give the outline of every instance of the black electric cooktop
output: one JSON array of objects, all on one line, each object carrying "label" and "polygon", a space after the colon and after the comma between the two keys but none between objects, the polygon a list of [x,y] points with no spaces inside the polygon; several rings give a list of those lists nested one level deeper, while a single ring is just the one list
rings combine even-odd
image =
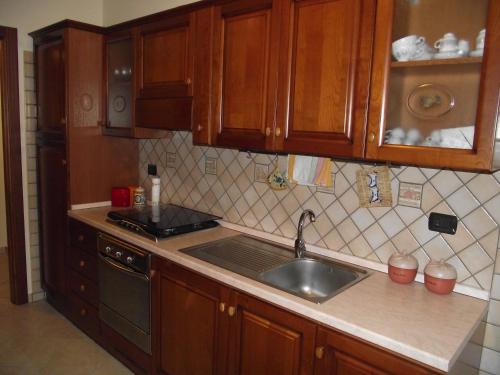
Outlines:
[{"label": "black electric cooktop", "polygon": [[133,208],[114,211],[109,211],[108,216],[109,220],[123,227],[156,240],[176,235],[213,227],[219,224],[214,220],[221,219],[221,217],[182,207],[174,204],[167,204],[154,207],[149,206],[141,208]]}]

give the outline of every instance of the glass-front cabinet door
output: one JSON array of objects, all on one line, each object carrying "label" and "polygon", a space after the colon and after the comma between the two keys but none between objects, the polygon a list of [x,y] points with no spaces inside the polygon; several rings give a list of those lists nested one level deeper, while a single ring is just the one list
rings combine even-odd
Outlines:
[{"label": "glass-front cabinet door", "polygon": [[109,129],[132,128],[133,100],[133,39],[129,37],[109,40],[106,42],[107,94],[107,120],[106,127]]},{"label": "glass-front cabinet door", "polygon": [[500,2],[493,0],[389,0],[378,2],[371,91],[369,122],[366,143],[366,155],[368,159],[389,161],[433,167],[444,167],[475,170],[490,170],[492,166],[500,76]]}]

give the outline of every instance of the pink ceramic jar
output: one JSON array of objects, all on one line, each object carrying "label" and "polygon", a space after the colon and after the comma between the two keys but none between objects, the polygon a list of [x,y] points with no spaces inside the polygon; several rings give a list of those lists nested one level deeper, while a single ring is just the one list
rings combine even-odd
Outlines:
[{"label": "pink ceramic jar", "polygon": [[418,262],[416,258],[412,255],[406,254],[399,252],[397,252],[389,258],[388,265],[388,273],[391,280],[397,283],[407,284],[412,282],[415,278],[417,273],[418,267]]},{"label": "pink ceramic jar", "polygon": [[439,294],[448,294],[452,292],[454,288],[456,281],[457,277],[457,273],[455,267],[450,264],[444,262],[444,260],[439,261],[432,261],[428,263],[424,270],[424,282],[427,289],[432,292]]}]

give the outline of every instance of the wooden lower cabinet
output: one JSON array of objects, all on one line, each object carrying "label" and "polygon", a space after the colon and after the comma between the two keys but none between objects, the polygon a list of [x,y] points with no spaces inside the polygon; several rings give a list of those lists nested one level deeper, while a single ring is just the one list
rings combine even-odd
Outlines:
[{"label": "wooden lower cabinet", "polygon": [[233,291],[233,298],[236,302],[231,307],[230,313],[235,312],[230,321],[229,350],[229,374],[253,375],[251,374],[288,375],[313,374],[314,342],[316,330],[316,324],[247,295]]},{"label": "wooden lower cabinet", "polygon": [[167,375],[195,375],[199,374],[234,375],[398,375],[419,375],[442,374],[425,366],[352,337],[321,326],[314,322],[238,291],[156,256],[153,261],[153,268],[157,274],[153,287],[153,358],[155,373]]},{"label": "wooden lower cabinet", "polygon": [[443,373],[431,369],[372,345],[353,338],[342,333],[321,327],[319,327],[316,338],[316,358],[314,375],[406,375],[404,374],[421,375],[441,374]]},{"label": "wooden lower cabinet", "polygon": [[230,290],[224,286],[169,262],[155,258],[153,267],[160,271],[153,297],[153,322],[153,331],[156,350],[154,354],[156,369],[159,374],[178,375],[188,374],[193,375],[224,374],[226,365],[228,315],[226,314],[227,302]]}]

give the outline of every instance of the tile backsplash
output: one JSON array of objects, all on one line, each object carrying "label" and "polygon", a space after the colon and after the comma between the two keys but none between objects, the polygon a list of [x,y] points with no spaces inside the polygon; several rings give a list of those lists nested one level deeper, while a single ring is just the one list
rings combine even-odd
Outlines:
[{"label": "tile backsplash", "polygon": [[[419,260],[421,271],[429,259],[445,259],[457,268],[459,283],[485,290],[490,290],[498,248],[500,216],[500,173],[490,175],[411,167],[391,167],[393,206],[385,208],[360,208],[356,191],[356,171],[367,166],[358,163],[334,161],[334,189],[327,189],[298,185],[283,191],[272,190],[262,179],[263,171],[271,173],[276,164],[283,171],[286,167],[286,157],[240,152],[236,150],[193,146],[190,132],[175,132],[171,139],[140,141],[140,175],[144,185],[148,188],[147,163],[156,163],[162,180],[161,202],[178,204],[219,215],[229,222],[294,239],[299,215],[306,207],[316,213],[317,221],[304,229],[304,236],[307,243],[381,263],[387,263],[388,257],[397,249],[409,251]],[[455,235],[441,234],[427,230],[428,216],[432,211],[458,216],[458,229]],[[398,204],[399,187],[401,182],[422,185],[421,208],[410,207]]]}]

